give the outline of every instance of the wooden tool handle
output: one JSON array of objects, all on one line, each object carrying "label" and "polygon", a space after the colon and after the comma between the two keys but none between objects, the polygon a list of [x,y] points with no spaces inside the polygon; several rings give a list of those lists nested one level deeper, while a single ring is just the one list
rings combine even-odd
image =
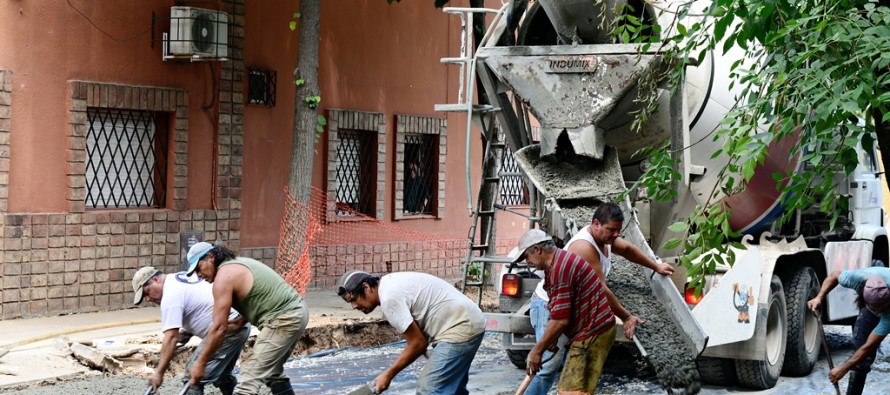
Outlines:
[{"label": "wooden tool handle", "polygon": [[527,374],[525,378],[515,393],[515,395],[523,395],[525,392],[531,381],[533,376]]}]

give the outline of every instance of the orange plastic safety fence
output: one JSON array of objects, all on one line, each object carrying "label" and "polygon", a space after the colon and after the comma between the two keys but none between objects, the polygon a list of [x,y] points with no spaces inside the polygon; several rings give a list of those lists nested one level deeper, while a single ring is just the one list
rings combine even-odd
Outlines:
[{"label": "orange plastic safety fence", "polygon": [[376,273],[384,273],[398,271],[422,271],[446,278],[458,278],[461,272],[460,261],[467,253],[467,242],[465,238],[437,234],[423,231],[423,226],[428,226],[428,221],[407,221],[393,222],[383,221],[359,212],[342,203],[323,191],[313,188],[309,204],[299,204],[291,193],[286,193],[287,201],[286,211],[282,221],[276,268],[290,284],[303,293],[308,286],[330,288],[334,286],[339,275],[346,271],[356,269]]}]

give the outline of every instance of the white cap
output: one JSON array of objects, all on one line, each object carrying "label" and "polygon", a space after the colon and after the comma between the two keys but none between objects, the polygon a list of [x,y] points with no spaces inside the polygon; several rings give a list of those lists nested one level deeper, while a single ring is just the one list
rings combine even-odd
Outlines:
[{"label": "white cap", "polygon": [[530,229],[521,236],[517,249],[520,254],[512,261],[515,263],[525,259],[525,250],[532,246],[545,241],[550,241],[553,239],[543,231],[539,229]]}]

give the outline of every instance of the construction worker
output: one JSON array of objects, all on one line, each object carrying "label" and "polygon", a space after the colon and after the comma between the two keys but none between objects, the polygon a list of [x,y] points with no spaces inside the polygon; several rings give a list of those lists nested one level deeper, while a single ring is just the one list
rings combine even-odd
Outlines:
[{"label": "construction worker", "polygon": [[380,277],[361,271],[354,270],[343,274],[338,282],[338,295],[355,309],[367,314],[380,306],[385,319],[403,336],[408,344],[391,366],[373,380],[371,384],[378,393],[385,391],[397,374],[412,363],[421,355],[428,353],[428,360],[416,382],[416,394],[440,394],[445,395],[468,394],[467,385],[470,365],[482,341],[485,327],[485,320],[482,312],[477,305],[446,281],[426,273],[408,272],[393,273]]},{"label": "construction worker", "polygon": [[883,340],[890,332],[890,291],[887,284],[890,283],[890,269],[883,267],[871,267],[853,270],[834,271],[824,280],[818,295],[808,302],[808,307],[816,313],[827,294],[838,285],[858,291],[856,302],[861,311],[853,327],[853,344],[856,350],[848,360],[829,371],[829,378],[832,383],[836,383],[850,371],[850,376],[847,389],[847,395],[862,395],[867,375],[875,359],[877,350]]},{"label": "construction worker", "polygon": [[[565,249],[576,254],[592,266],[601,280],[610,307],[615,315],[622,320],[625,338],[629,339],[633,337],[636,326],[645,322],[627,311],[606,284],[605,280],[612,267],[611,254],[614,253],[663,275],[670,276],[675,269],[667,263],[658,263],[646,255],[639,248],[619,236],[625,219],[620,206],[615,203],[609,202],[601,205],[594,212],[591,224],[584,227],[566,243]],[[533,379],[526,391],[526,395],[545,395],[549,390],[558,376],[562,360],[562,351],[551,356],[548,351],[543,357],[547,361]],[[544,331],[549,320],[549,312],[546,307],[549,297],[544,289],[544,281],[540,281],[532,297],[530,315],[538,339],[542,336],[537,334]]]},{"label": "construction worker", "polygon": [[309,317],[308,308],[300,295],[273,270],[261,262],[249,258],[237,256],[229,249],[203,242],[193,245],[186,256],[190,265],[188,273],[197,273],[198,277],[212,284],[214,301],[212,322],[205,340],[205,346],[190,371],[190,385],[195,386],[204,373],[205,365],[212,358],[226,330],[228,311],[233,308],[252,324],[260,329],[251,354],[241,363],[239,377],[240,381],[235,389],[236,394],[257,394],[265,383],[275,395],[295,394],[289,379],[283,372],[283,365],[290,356],[307,325]]},{"label": "construction worker", "polygon": [[593,267],[576,254],[556,247],[550,236],[538,229],[530,229],[520,238],[518,248],[521,253],[514,262],[524,260],[545,273],[544,288],[549,296],[550,320],[543,335],[536,343],[527,357],[527,374],[534,376],[542,366],[542,356],[545,350],[552,350],[560,335],[564,334],[569,338],[564,366],[560,375],[558,386],[560,393],[591,394],[595,392],[605,359],[614,341],[616,319],[610,307],[603,283]]},{"label": "construction worker", "polygon": [[[213,298],[211,285],[195,277],[187,277],[183,272],[167,275],[150,266],[139,268],[134,275],[132,282],[134,293],[134,305],[138,305],[144,300],[160,305],[162,330],[164,336],[158,362],[147,383],[156,391],[162,384],[164,375],[172,359],[177,343],[186,343],[193,334],[205,339],[212,319]],[[205,384],[213,384],[225,395],[232,395],[237,381],[232,371],[248,338],[251,326],[235,311],[230,309],[228,317],[228,328],[220,346],[213,357],[208,363],[204,374],[197,384],[191,387],[188,394],[203,394]],[[193,365],[198,355],[196,351],[187,364],[187,369]],[[182,383],[190,381],[186,375]],[[203,341],[197,350],[203,347]]]}]

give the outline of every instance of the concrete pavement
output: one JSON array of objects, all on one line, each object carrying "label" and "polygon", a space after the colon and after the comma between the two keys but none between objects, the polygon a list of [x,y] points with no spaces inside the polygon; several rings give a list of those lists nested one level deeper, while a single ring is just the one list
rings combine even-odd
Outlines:
[{"label": "concrete pavement", "polygon": [[[9,349],[9,353],[0,358],[0,390],[28,383],[86,374],[90,370],[67,359],[68,353],[62,351],[53,344],[61,337],[67,337],[69,343],[78,343],[100,347],[107,346],[120,346],[135,338],[143,338],[161,334],[159,306],[144,302],[148,306],[123,310],[76,314],[62,316],[19,319],[0,321],[0,348]],[[309,326],[328,325],[339,320],[365,320],[383,318],[378,311],[367,315],[353,309],[335,294],[335,290],[309,290],[305,296],[310,312]],[[157,345],[139,345],[147,351],[157,351],[161,347]]]}]

